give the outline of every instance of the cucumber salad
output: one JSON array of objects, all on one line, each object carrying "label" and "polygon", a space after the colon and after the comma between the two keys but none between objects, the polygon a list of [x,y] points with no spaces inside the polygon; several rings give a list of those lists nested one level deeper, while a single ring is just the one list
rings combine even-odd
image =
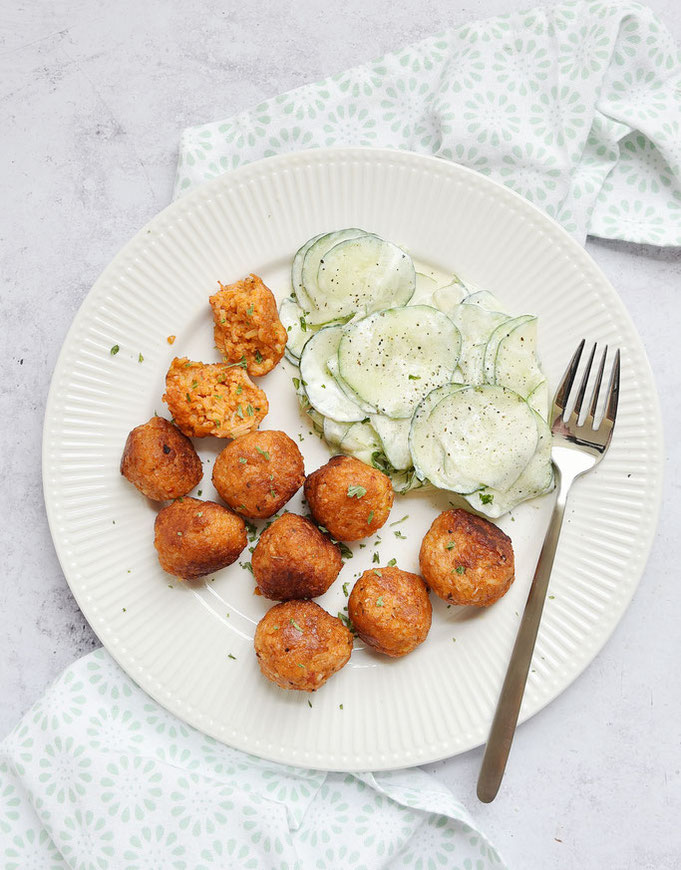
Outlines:
[{"label": "cucumber salad", "polygon": [[456,277],[443,286],[417,271],[409,254],[393,243],[360,229],[350,228],[314,236],[297,251],[292,264],[292,296],[281,303],[279,316],[288,333],[286,356],[300,371],[293,380],[300,402],[319,433],[331,447],[389,473],[397,493],[429,485],[461,495],[477,511],[495,519],[520,503],[552,489],[551,434],[547,421],[548,387],[536,355],[537,318],[532,315],[511,316],[491,293],[468,285]]}]

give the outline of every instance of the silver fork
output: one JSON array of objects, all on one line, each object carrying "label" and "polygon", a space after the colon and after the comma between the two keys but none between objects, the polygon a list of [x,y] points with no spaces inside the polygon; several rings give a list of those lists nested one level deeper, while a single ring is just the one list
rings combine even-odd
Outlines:
[{"label": "silver fork", "polygon": [[594,423],[608,350],[606,346],[601,358],[588,410],[583,421],[579,421],[596,348],[594,344],[571,411],[565,420],[565,414],[585,344],[582,340],[571,360],[553,399],[551,422],[553,437],[552,458],[556,480],[557,498],[539,558],[490,731],[477,784],[477,797],[484,802],[491,802],[497,794],[505,769],[517,723],[559,538],[568,494],[574,481],[597,465],[608,449],[615,423],[618,404],[620,379],[620,351],[616,350],[603,417],[594,429]]}]

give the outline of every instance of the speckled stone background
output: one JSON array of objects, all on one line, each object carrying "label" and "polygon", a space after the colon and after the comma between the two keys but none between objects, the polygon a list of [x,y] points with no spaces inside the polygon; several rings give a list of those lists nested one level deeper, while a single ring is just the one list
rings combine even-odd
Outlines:
[{"label": "speckled stone background", "polygon": [[[446,0],[347,0],[343,3],[180,0],[62,0],[0,1],[0,345],[3,367],[0,383],[2,513],[0,603],[0,737],[6,733],[65,665],[99,645],[69,593],[52,546],[42,501],[40,460],[42,417],[52,369],[73,315],[100,271],[123,243],[170,200],[180,130],[186,126],[223,118],[262,99],[338,71],[459,23],[529,5],[526,0],[469,0],[462,5]],[[636,321],[650,356],[662,400],[668,454],[665,505],[654,550],[634,602],[602,654],[572,688],[519,730],[502,792],[494,805],[478,805],[474,792],[481,750],[430,767],[464,800],[517,870],[667,870],[681,865],[681,775],[680,604],[678,568],[681,404],[680,399],[681,251],[593,241],[588,248],[618,290]],[[651,0],[651,4],[681,43],[681,8],[676,0]]]}]

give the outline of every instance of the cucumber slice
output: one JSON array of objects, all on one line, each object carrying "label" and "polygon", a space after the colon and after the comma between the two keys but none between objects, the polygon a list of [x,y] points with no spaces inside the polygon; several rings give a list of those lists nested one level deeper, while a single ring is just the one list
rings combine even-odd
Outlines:
[{"label": "cucumber slice", "polygon": [[305,255],[315,242],[319,240],[325,234],[318,234],[307,241],[299,248],[294,257],[291,270],[291,281],[293,294],[301,304],[305,299],[305,295],[302,283],[302,268]]},{"label": "cucumber slice", "polygon": [[490,383],[495,383],[495,370],[497,353],[500,343],[519,327],[523,327],[531,321],[535,321],[533,329],[536,331],[536,318],[532,315],[521,315],[521,316],[508,319],[497,326],[491,334],[484,355],[484,374],[485,382]]},{"label": "cucumber slice", "polygon": [[326,416],[323,422],[323,437],[330,446],[335,447],[339,447],[341,442],[346,433],[352,424],[345,422],[338,422]]},{"label": "cucumber slice", "polygon": [[535,452],[527,466],[518,478],[506,492],[488,489],[464,496],[473,508],[491,518],[498,518],[522,502],[550,491],[554,484],[554,474],[551,460],[552,438],[551,430],[545,420],[535,412],[535,418],[538,434],[538,440]]},{"label": "cucumber slice", "polygon": [[279,308],[279,317],[287,333],[286,355],[289,360],[294,362],[298,361],[304,345],[310,337],[303,310],[299,304],[292,298],[287,298],[282,301]]},{"label": "cucumber slice", "polygon": [[[316,293],[312,291],[306,278],[305,289],[314,307],[308,317],[309,322],[317,324],[350,317],[358,311],[369,313],[390,305],[405,305],[414,293],[415,283],[415,272],[411,257],[397,246],[376,236],[367,234],[341,241],[325,253],[320,261],[316,283]],[[305,257],[304,272],[314,247]]]},{"label": "cucumber slice", "polygon": [[432,294],[432,305],[444,313],[449,315],[453,314],[456,309],[468,296],[465,286],[456,280],[451,283],[437,289]]},{"label": "cucumber slice", "polygon": [[411,441],[415,466],[436,486],[462,493],[469,493],[479,488],[484,487],[505,491],[516,481],[528,464],[537,447],[538,431],[534,413],[522,397],[510,390],[493,385],[469,386],[454,391],[435,405],[428,415],[423,425],[429,430],[428,449],[420,453],[414,452],[415,440]]},{"label": "cucumber slice", "polygon": [[351,455],[367,464],[372,465],[373,454],[382,452],[382,444],[376,432],[371,424],[367,422],[357,422],[350,426],[341,441],[339,446],[342,452]]},{"label": "cucumber slice", "polygon": [[549,400],[548,383],[544,378],[530,394],[527,399],[528,403],[533,410],[541,416],[543,420],[548,420]]},{"label": "cucumber slice", "polygon": [[484,362],[486,349],[491,335],[499,325],[508,319],[505,314],[495,311],[491,311],[481,306],[474,304],[469,304],[467,299],[463,304],[457,306],[451,317],[462,335],[462,345],[459,366],[461,370],[463,383],[477,385],[485,382]]},{"label": "cucumber slice", "polygon": [[339,372],[339,364],[337,355],[327,361],[326,366],[329,372],[333,377],[337,385],[350,401],[362,409],[365,417],[370,414],[374,413],[375,409],[362,400],[342,379]]},{"label": "cucumber slice", "polygon": [[433,293],[437,287],[437,282],[431,277],[419,272],[415,272],[415,290],[408,304],[413,305],[424,304],[429,305],[433,305],[432,299]]},{"label": "cucumber slice", "polygon": [[[326,233],[312,239],[303,254],[298,287],[294,287],[299,302],[308,314],[315,309],[314,299],[318,296],[317,278],[320,262],[335,245],[346,240],[366,235],[365,231],[357,228],[349,228],[342,230]],[[330,317],[326,317],[318,322],[323,322],[333,319]]]},{"label": "cucumber slice", "polygon": [[518,325],[511,331],[504,334],[497,347],[494,366],[494,383],[512,389],[526,398],[545,380],[535,355],[537,324],[537,318],[533,317]]},{"label": "cucumber slice", "polygon": [[409,445],[409,436],[411,425],[411,418],[395,420],[382,415],[372,415],[370,420],[381,441],[384,453],[388,461],[393,468],[399,471],[410,469],[413,465]]},{"label": "cucumber slice", "polygon": [[[421,461],[432,470],[440,454],[439,446],[434,447],[435,443],[431,427],[428,426],[427,421],[431,412],[439,402],[458,390],[463,389],[465,385],[461,383],[450,383],[434,390],[423,399],[415,411],[410,424],[409,448],[417,477],[423,481],[428,477],[421,467]],[[435,448],[435,457],[431,454]]]},{"label": "cucumber slice", "polygon": [[475,305],[487,310],[504,313],[508,316],[508,312],[498,298],[490,292],[486,290],[478,290],[472,293],[464,300],[468,304]]},{"label": "cucumber slice", "polygon": [[354,422],[362,420],[366,415],[341,389],[327,367],[327,360],[336,358],[343,328],[339,326],[330,326],[320,330],[305,343],[300,358],[300,371],[303,384],[311,405],[321,414],[340,422]]},{"label": "cucumber slice", "polygon": [[420,401],[434,389],[450,381],[458,361],[461,342],[460,333],[449,317],[429,306],[410,306],[380,311],[344,328],[338,351],[339,371],[342,381],[376,412],[395,418],[409,418]]}]

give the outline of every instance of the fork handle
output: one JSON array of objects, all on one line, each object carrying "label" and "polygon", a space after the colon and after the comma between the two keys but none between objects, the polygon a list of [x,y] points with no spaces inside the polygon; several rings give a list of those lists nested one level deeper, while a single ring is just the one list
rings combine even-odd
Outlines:
[{"label": "fork handle", "polygon": [[485,750],[477,785],[477,795],[480,800],[487,803],[495,798],[502,780],[515,731],[537,636],[564,515],[568,487],[563,488],[559,470],[555,468],[558,495],[545,537],[502,688]]}]

